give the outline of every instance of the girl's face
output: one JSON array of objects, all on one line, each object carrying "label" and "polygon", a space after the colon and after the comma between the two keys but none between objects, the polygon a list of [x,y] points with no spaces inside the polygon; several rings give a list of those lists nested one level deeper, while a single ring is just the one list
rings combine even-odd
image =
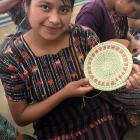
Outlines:
[{"label": "girl's face", "polygon": [[115,9],[117,13],[123,16],[129,16],[134,14],[140,7],[140,5],[135,2],[136,1],[128,0],[116,0],[115,5]]},{"label": "girl's face", "polygon": [[32,1],[29,7],[28,5],[26,8],[26,10],[29,22],[33,30],[39,34],[39,35],[45,39],[50,40],[56,39],[57,38],[63,34],[68,28],[70,21],[71,18],[72,8],[69,2],[67,2],[63,3],[62,0],[32,0]]}]

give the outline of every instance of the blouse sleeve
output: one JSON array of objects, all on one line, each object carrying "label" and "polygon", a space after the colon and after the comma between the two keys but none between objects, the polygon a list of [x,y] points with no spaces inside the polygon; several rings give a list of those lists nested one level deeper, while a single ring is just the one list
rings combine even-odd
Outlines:
[{"label": "blouse sleeve", "polygon": [[12,100],[17,101],[25,99],[26,88],[25,85],[24,81],[23,81],[21,72],[20,67],[16,59],[16,55],[15,57],[11,49],[11,48],[8,48],[4,50],[4,51],[0,53],[0,76],[2,83],[4,87],[5,93],[8,99]]}]

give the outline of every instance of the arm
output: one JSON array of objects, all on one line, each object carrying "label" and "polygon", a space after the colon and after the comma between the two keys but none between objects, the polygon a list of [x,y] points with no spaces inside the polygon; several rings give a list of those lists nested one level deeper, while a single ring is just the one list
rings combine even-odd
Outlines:
[{"label": "arm", "polygon": [[64,88],[53,95],[42,101],[41,102],[30,105],[28,104],[26,100],[16,102],[9,100],[8,101],[8,105],[9,103],[10,110],[15,121],[18,125],[23,126],[31,123],[39,119],[50,112],[52,110],[59,104],[63,101],[67,99],[67,98],[83,96],[85,94],[93,90],[93,87],[87,86],[89,84],[87,79],[81,79],[81,80],[72,82],[70,83],[65,87]]},{"label": "arm", "polygon": [[128,18],[128,21],[129,27],[133,27],[140,28],[140,19],[138,19]]},{"label": "arm", "polygon": [[0,3],[0,13],[3,13],[8,11],[19,2],[22,2],[19,0],[1,0]]}]

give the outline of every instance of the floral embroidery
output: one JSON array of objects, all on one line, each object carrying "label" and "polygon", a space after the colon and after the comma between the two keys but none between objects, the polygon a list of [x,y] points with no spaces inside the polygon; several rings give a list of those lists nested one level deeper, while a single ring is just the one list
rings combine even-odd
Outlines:
[{"label": "floral embroidery", "polygon": [[61,68],[61,64],[60,60],[57,60],[55,63],[55,65],[57,69]]},{"label": "floral embroidery", "polygon": [[4,53],[13,53],[11,48],[9,46],[5,51]]},{"label": "floral embroidery", "polygon": [[42,85],[42,81],[41,80],[37,80],[36,83],[37,86],[41,86]]},{"label": "floral embroidery", "polygon": [[11,71],[15,71],[16,69],[16,67],[12,65],[9,65],[7,69]]},{"label": "floral embroidery", "polygon": [[35,73],[38,69],[38,68],[36,65],[32,65],[32,72]]},{"label": "floral embroidery", "polygon": [[75,80],[79,77],[78,76],[76,72],[72,72],[72,74],[71,75],[73,80]]},{"label": "floral embroidery", "polygon": [[51,80],[48,80],[48,83],[50,86],[54,84],[54,82],[51,78]]},{"label": "floral embroidery", "polygon": [[23,74],[25,77],[29,77],[29,73],[25,68]]},{"label": "floral embroidery", "polygon": [[30,59],[30,57],[28,53],[24,51],[25,52],[22,52],[24,57],[28,59]]}]

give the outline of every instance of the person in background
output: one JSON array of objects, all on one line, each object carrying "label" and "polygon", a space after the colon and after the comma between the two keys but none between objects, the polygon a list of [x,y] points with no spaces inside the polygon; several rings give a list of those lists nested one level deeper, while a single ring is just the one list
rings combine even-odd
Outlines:
[{"label": "person in background", "polygon": [[[0,53],[0,77],[3,84],[10,109],[13,117],[16,123],[21,126],[24,126],[33,122],[36,138],[40,140],[83,140],[81,139],[92,140],[94,139],[99,140],[120,140],[129,126],[125,115],[118,113],[120,117],[120,121],[116,122],[116,114],[111,111],[113,107],[106,99],[99,96],[89,99],[83,97],[86,96],[94,95],[94,88],[89,85],[88,79],[85,79],[84,73],[82,68],[85,58],[90,50],[99,40],[95,32],[90,29],[77,25],[71,25],[70,22],[74,4],[74,0],[25,0],[25,10],[31,29],[25,33],[18,36],[12,39],[9,44],[2,49]],[[137,65],[133,65],[133,71],[127,81],[126,87],[129,89],[140,86],[140,67]],[[116,123],[120,124],[121,126],[116,126]]]},{"label": "person in background", "polygon": [[17,24],[17,29],[16,33],[24,32],[28,30],[29,28],[28,24],[26,20],[24,9],[24,0],[0,0],[0,13],[6,13],[6,12],[10,15],[12,20],[15,24],[16,26]]},{"label": "person in background", "polygon": [[[140,1],[138,0],[87,0],[84,5],[81,9],[79,13],[76,18],[76,24],[84,25],[85,26],[89,27],[95,31],[99,37],[101,42],[106,41],[113,38],[118,38],[125,39],[127,38],[128,30],[128,23],[127,16],[129,16],[135,13],[140,7]],[[133,54],[136,55],[140,52],[139,45],[134,42],[135,41],[133,37],[129,33],[129,37],[128,38],[132,40],[136,46],[133,46]]]},{"label": "person in background", "polygon": [[[6,12],[10,15],[13,22],[14,22],[16,26],[15,37],[17,34],[21,34],[22,32],[26,32],[30,27],[26,19],[25,13],[24,10],[24,0],[1,0],[0,3],[0,13],[4,13]],[[11,34],[10,36],[9,34],[4,40],[2,44],[0,44],[0,49],[2,48],[1,46],[5,46],[9,43],[12,38]]]},{"label": "person in background", "polygon": [[24,32],[26,32],[30,27],[27,21],[24,9],[24,0],[19,0],[17,4],[8,11],[9,15],[11,16],[12,20],[17,26],[16,34]]}]

